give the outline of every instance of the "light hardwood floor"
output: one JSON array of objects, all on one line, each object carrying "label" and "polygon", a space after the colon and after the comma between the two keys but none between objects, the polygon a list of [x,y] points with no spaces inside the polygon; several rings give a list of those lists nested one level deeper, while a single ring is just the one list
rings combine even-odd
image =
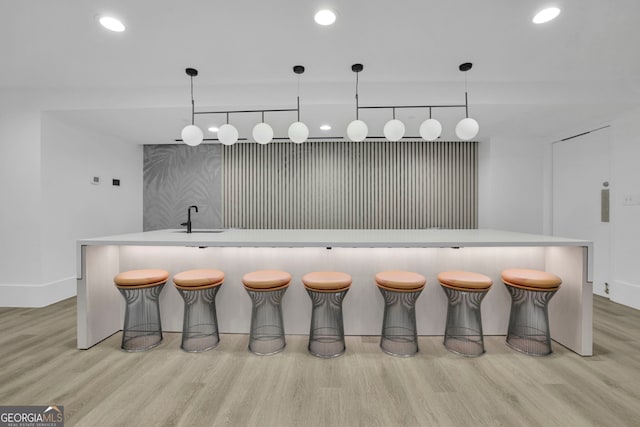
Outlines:
[{"label": "light hardwood floor", "polygon": [[502,336],[486,337],[487,354],[473,360],[449,353],[442,347],[442,337],[420,337],[420,354],[411,358],[394,358],[379,351],[378,337],[347,337],[347,353],[341,358],[325,360],[308,355],[305,336],[287,336],[288,347],[279,355],[260,357],[246,351],[247,335],[223,335],[217,349],[191,355],[180,350],[180,334],[166,334],[162,345],[145,353],[125,353],[119,350],[119,333],[88,350],[76,350],[75,298],[42,309],[0,309],[0,405],[64,405],[67,426],[486,426],[640,426],[640,312],[596,297],[594,303],[594,357],[583,358],[554,343],[554,353],[546,357],[525,356],[506,347]]}]

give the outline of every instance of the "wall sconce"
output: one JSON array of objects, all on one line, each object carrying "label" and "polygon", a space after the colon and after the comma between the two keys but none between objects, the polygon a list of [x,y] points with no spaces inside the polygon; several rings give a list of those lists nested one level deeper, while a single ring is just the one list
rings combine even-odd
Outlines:
[{"label": "wall sconce", "polygon": [[[265,121],[264,117],[266,112],[297,112],[297,121],[291,124],[288,129],[289,139],[296,143],[302,143],[306,141],[309,135],[309,129],[304,123],[300,122],[300,108],[299,81],[298,86],[297,107],[293,109],[238,110],[226,111],[195,111],[195,104],[193,94],[193,77],[198,75],[198,71],[193,68],[187,68],[185,71],[191,80],[191,124],[184,127],[181,133],[182,141],[186,144],[192,146],[197,146],[204,140],[217,140],[226,145],[233,145],[239,140],[246,140],[246,138],[239,138],[238,130],[234,126],[229,123],[230,114],[247,113],[261,113],[261,122],[257,124],[253,127],[252,134],[253,139],[260,144],[267,144],[274,139],[287,139],[285,138],[274,138],[274,132],[272,127]],[[202,130],[195,123],[195,116],[201,114],[226,114],[226,123],[221,126],[218,131],[218,138],[208,139],[204,139]],[[297,65],[293,67],[294,73],[301,75],[306,70],[302,65]]]},{"label": "wall sconce", "polygon": [[390,141],[399,141],[404,137],[406,129],[404,123],[396,119],[395,114],[396,109],[414,109],[427,108],[429,111],[429,118],[420,125],[419,132],[421,137],[428,141],[433,141],[440,137],[442,130],[442,124],[437,120],[432,118],[432,109],[437,108],[465,108],[465,118],[459,121],[455,129],[456,135],[463,140],[471,140],[478,134],[479,128],[478,122],[474,119],[469,117],[468,110],[468,101],[466,72],[472,68],[472,63],[464,63],[459,66],[459,70],[465,73],[465,104],[455,105],[423,105],[379,106],[359,106],[358,95],[358,75],[363,69],[363,64],[356,64],[352,65],[352,71],[356,73],[356,119],[349,124],[347,128],[347,136],[353,141],[361,141],[367,138],[368,127],[365,122],[359,120],[358,111],[361,109],[391,109],[393,113],[392,120],[388,121],[384,126],[383,132],[386,139]]}]

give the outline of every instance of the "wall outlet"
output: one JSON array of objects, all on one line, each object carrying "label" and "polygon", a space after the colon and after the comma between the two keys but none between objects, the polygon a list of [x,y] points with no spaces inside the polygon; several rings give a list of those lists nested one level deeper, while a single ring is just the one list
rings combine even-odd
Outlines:
[{"label": "wall outlet", "polygon": [[91,184],[95,185],[99,185],[100,183],[100,177],[98,176],[92,176],[90,179]]}]

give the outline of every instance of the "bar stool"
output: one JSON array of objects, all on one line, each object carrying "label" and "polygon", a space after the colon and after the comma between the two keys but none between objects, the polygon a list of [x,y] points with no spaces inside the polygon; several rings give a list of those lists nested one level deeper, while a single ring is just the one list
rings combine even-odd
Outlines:
[{"label": "bar stool", "polygon": [[312,301],[312,314],[311,318],[308,351],[315,356],[327,358],[341,356],[346,350],[342,310],[342,302],[353,281],[349,274],[338,272],[312,272],[303,276],[302,281]]},{"label": "bar stool", "polygon": [[552,352],[548,317],[548,303],[560,286],[562,282],[560,278],[554,274],[542,271],[526,269],[507,269],[502,272],[502,279],[512,297],[512,301],[506,342],[508,346],[518,351],[531,355],[547,355]]},{"label": "bar stool", "polygon": [[126,304],[122,340],[121,346],[122,350],[131,352],[148,350],[159,345],[163,338],[162,333],[159,304],[159,296],[169,276],[169,272],[161,269],[143,269],[123,272],[115,276],[114,283],[125,299]]},{"label": "bar stool", "polygon": [[219,336],[215,302],[216,295],[224,280],[224,272],[213,269],[197,269],[182,272],[175,275],[173,279],[176,288],[184,300],[184,312],[181,348],[188,352],[200,352],[212,349],[219,344]]},{"label": "bar stool", "polygon": [[242,279],[244,286],[252,300],[252,308],[250,334],[248,349],[256,355],[268,355],[277,353],[283,350],[286,345],[281,307],[281,300],[291,280],[291,275],[287,272],[275,270],[262,270],[245,274]]},{"label": "bar stool", "polygon": [[447,315],[444,338],[444,345],[449,351],[466,356],[475,357],[485,353],[480,305],[492,284],[492,280],[488,277],[479,273],[460,271],[447,271],[438,274],[438,279],[448,299]]},{"label": "bar stool", "polygon": [[426,278],[422,275],[414,272],[400,271],[395,270],[377,273],[375,277],[376,282],[385,302],[384,316],[383,320],[380,344],[381,350],[390,355],[405,357],[412,356],[418,352],[417,329],[416,324],[415,303],[426,284]]}]

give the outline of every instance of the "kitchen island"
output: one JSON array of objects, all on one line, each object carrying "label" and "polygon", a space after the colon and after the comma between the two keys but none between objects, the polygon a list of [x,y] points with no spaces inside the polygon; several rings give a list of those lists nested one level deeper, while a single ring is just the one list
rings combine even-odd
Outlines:
[{"label": "kitchen island", "polygon": [[[530,268],[546,270],[561,277],[564,282],[549,304],[551,336],[556,341],[584,357],[592,354],[592,324],[591,241],[495,230],[244,230],[195,230],[189,235],[183,230],[163,230],[78,240],[78,348],[87,349],[123,328],[124,300],[113,283],[113,277],[121,271],[144,268],[162,268],[174,274],[188,269],[213,268],[225,271],[225,282],[215,299],[220,333],[249,333],[251,303],[240,279],[247,272],[262,269],[278,269],[290,272],[293,280],[282,301],[286,334],[308,334],[312,304],[301,283],[302,275],[312,271],[334,270],[349,273],[353,278],[353,284],[343,303],[345,332],[349,335],[380,335],[384,304],[373,278],[378,271],[398,269],[415,271],[427,277],[427,286],[415,305],[419,335],[443,335],[446,317],[447,299],[436,278],[441,270],[467,270],[486,274],[495,282],[482,303],[484,335],[506,335],[511,300],[499,273],[505,268]],[[182,328],[183,302],[170,279],[162,293],[160,300],[163,330],[180,332]]]}]

